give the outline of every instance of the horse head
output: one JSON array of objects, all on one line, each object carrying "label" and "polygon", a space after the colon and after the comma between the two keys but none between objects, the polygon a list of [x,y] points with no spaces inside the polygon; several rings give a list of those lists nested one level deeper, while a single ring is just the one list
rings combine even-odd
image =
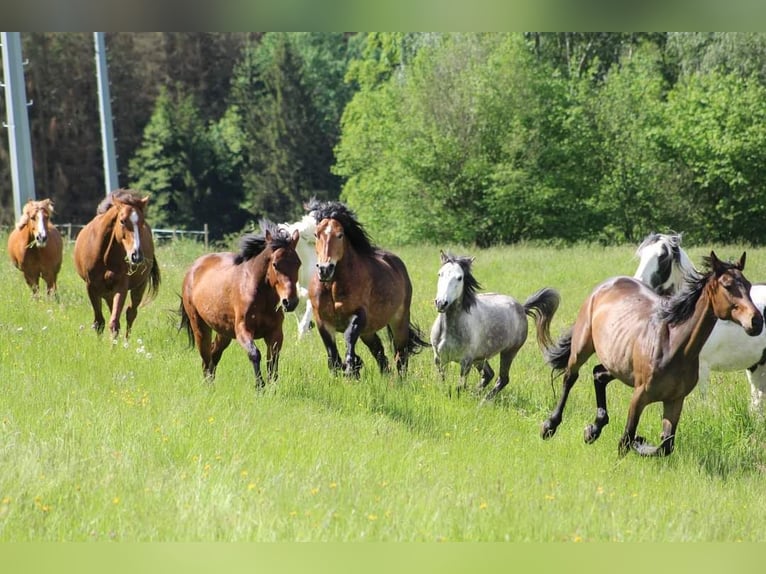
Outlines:
[{"label": "horse head", "polygon": [[345,245],[345,237],[344,228],[338,220],[331,218],[326,218],[317,224],[315,237],[316,237],[317,270],[320,281],[325,282],[329,282],[333,280],[337,264],[344,257]]},{"label": "horse head", "polygon": [[636,253],[640,261],[634,276],[649,286],[657,293],[662,296],[672,295],[683,286],[685,276],[695,270],[693,264],[681,246],[681,234],[668,234],[650,233],[639,246]]},{"label": "horse head", "polygon": [[282,308],[288,312],[292,311],[297,307],[299,300],[297,284],[301,262],[296,250],[300,235],[297,229],[290,234],[280,230],[274,233],[269,229],[265,229],[265,240],[272,248],[271,261],[267,269],[267,281],[277,292]]},{"label": "horse head", "polygon": [[48,239],[48,233],[47,229],[50,218],[53,212],[53,202],[49,199],[38,201],[29,201],[24,207],[22,216],[16,226],[20,231],[26,227],[31,238],[30,246],[45,247]]},{"label": "horse head", "polygon": [[122,245],[126,255],[126,261],[132,265],[136,265],[142,262],[144,257],[141,242],[141,232],[145,226],[144,213],[149,200],[149,196],[127,202],[116,198],[113,199],[113,207],[116,211],[113,234],[115,239]]},{"label": "horse head", "polygon": [[448,254],[440,251],[442,265],[438,273],[437,290],[434,302],[438,313],[444,313],[457,301],[462,302],[462,307],[467,311],[475,301],[475,292],[480,286],[471,273],[471,267],[474,257],[461,257]]},{"label": "horse head", "polygon": [[720,261],[712,250],[707,262],[711,269],[711,277],[707,285],[709,295],[711,299],[714,313],[718,319],[731,320],[742,326],[748,335],[755,336],[761,333],[764,321],[763,316],[753,303],[750,296],[751,283],[746,279],[742,272],[744,268],[746,257],[745,251],[736,263],[727,263]]}]

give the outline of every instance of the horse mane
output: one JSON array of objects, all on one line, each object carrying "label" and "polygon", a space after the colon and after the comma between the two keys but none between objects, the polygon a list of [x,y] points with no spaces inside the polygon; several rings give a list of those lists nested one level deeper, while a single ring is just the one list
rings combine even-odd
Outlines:
[{"label": "horse mane", "polygon": [[142,202],[143,198],[137,190],[121,188],[111,192],[98,204],[96,212],[98,214],[102,214],[109,210],[114,204],[115,200],[135,208],[139,209],[143,208]]},{"label": "horse mane", "polygon": [[673,262],[680,263],[680,258],[682,234],[673,232],[666,234],[652,232],[641,242],[636,251],[636,256],[640,256],[643,249],[657,242],[663,242],[669,247]]},{"label": "horse mane", "polygon": [[[274,251],[278,249],[288,247],[291,243],[291,238],[288,232],[272,222],[264,219],[260,221],[261,233],[258,234],[250,233],[243,236],[240,242],[240,251],[235,257],[234,265],[239,265],[257,256],[269,247]],[[271,240],[267,242],[265,235],[268,230]]]},{"label": "horse mane", "polygon": [[357,252],[367,255],[371,255],[378,251],[362,224],[356,218],[355,213],[344,204],[337,201],[319,201],[312,198],[306,206],[306,208],[314,217],[317,224],[326,219],[336,219],[341,225],[349,242]]},{"label": "horse mane", "polygon": [[[709,279],[713,274],[710,257],[705,256],[703,260],[704,272],[691,271],[686,274],[684,288],[671,297],[661,300],[660,306],[658,310],[658,316],[661,321],[666,321],[671,325],[682,323],[692,316],[697,303]],[[736,264],[728,262],[720,261],[721,266],[726,270],[738,268]]]},{"label": "horse mane", "polygon": [[462,269],[464,274],[463,285],[462,310],[469,313],[471,309],[477,302],[477,293],[482,287],[472,273],[472,266],[473,258],[464,256],[459,256],[448,253],[443,253],[443,263],[457,263]]}]

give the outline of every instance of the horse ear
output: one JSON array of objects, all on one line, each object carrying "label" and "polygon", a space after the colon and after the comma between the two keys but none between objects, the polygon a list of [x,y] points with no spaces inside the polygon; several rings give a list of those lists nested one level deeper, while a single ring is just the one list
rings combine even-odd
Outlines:
[{"label": "horse ear", "polygon": [[140,203],[142,204],[142,208],[145,209],[150,199],[150,195],[146,195],[145,197],[141,198]]},{"label": "horse ear", "polygon": [[716,275],[720,275],[723,271],[722,264],[719,258],[718,258],[712,249],[709,257],[711,269],[715,272]]},{"label": "horse ear", "polygon": [[298,229],[295,229],[292,233],[291,237],[291,241],[293,248],[295,248],[300,238],[300,233]]},{"label": "horse ear", "polygon": [[264,232],[264,238],[267,243],[271,243],[272,239],[272,235],[269,229],[266,229]]},{"label": "horse ear", "polygon": [[447,256],[444,251],[440,249],[440,255],[441,263],[443,264],[447,262]]},{"label": "horse ear", "polygon": [[737,264],[740,270],[744,270],[746,259],[746,253],[744,250],[743,253],[740,258]]}]

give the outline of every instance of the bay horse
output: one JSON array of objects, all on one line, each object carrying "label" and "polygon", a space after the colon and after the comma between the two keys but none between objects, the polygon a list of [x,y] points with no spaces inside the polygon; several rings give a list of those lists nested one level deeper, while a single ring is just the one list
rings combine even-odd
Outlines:
[{"label": "bay horse", "polygon": [[[764,393],[766,393],[766,328],[759,336],[751,337],[736,325],[730,322],[718,321],[700,353],[699,390],[704,397],[708,386],[711,371],[721,372],[746,371],[751,393],[751,410],[758,411],[762,406]],[[652,289],[662,295],[672,294],[682,287],[684,275],[696,272],[695,266],[681,247],[681,234],[670,234],[650,233],[637,248],[639,264],[634,276],[648,284]],[[766,283],[754,283],[750,290],[750,296],[753,302],[762,313],[766,310]]]},{"label": "bay horse", "polygon": [[[110,193],[98,206],[96,215],[77,235],[74,250],[74,261],[77,272],[86,283],[87,293],[94,313],[93,327],[100,335],[106,326],[101,304],[103,300],[111,311],[109,326],[112,337],[117,337],[120,329],[120,317],[124,307],[127,325],[124,337],[128,338],[143,298],[148,288],[148,297],[144,304],[156,296],[161,280],[160,270],[155,255],[151,229],[145,220],[145,211],[149,200],[148,196],[142,197],[135,190],[119,189]],[[129,292],[130,301],[125,308]]]},{"label": "bay horse", "polygon": [[9,235],[7,249],[12,262],[23,274],[26,282],[34,295],[38,295],[40,278],[45,281],[48,295],[55,295],[57,290],[57,277],[61,269],[63,254],[63,241],[60,233],[51,220],[54,210],[52,199],[37,200],[30,200],[24,206],[21,217]]},{"label": "bay horse", "polygon": [[[599,284],[581,306],[573,327],[545,352],[546,361],[555,372],[563,372],[563,391],[557,406],[540,428],[543,440],[552,437],[561,422],[568,396],[583,364],[595,353],[610,377],[617,378],[634,388],[628,411],[626,427],[619,442],[618,453],[623,456],[631,448],[642,455],[670,455],[674,448],[675,434],[685,398],[697,384],[700,352],[718,319],[736,322],[750,337],[760,334],[763,328],[763,317],[750,298],[750,283],[743,274],[746,253],[735,263],[723,262],[712,252],[705,260],[706,272],[688,276],[684,289],[669,298],[662,298],[644,283],[634,278],[622,276],[609,279]],[[640,417],[646,405],[660,401],[664,404],[660,446],[650,446],[637,432]],[[595,422],[585,428],[585,442],[593,443],[609,421],[604,384],[595,379],[597,414]]]},{"label": "bay horse", "polygon": [[305,309],[298,313],[298,337],[300,338],[312,328],[313,310],[308,293],[308,287],[310,283],[311,277],[316,270],[316,252],[315,245],[316,221],[313,215],[310,213],[305,215],[298,221],[294,223],[279,223],[279,228],[284,229],[290,235],[297,230],[300,236],[296,249],[302,264],[300,268],[298,280],[298,291],[301,302],[305,302]]},{"label": "bay horse", "polygon": [[[412,285],[405,264],[398,256],[373,244],[362,224],[358,222],[353,211],[339,201],[312,201],[308,206],[317,221],[316,240],[317,267],[309,285],[309,294],[314,311],[314,319],[328,356],[328,364],[333,373],[343,368],[345,375],[359,377],[362,361],[355,351],[359,338],[367,346],[375,359],[381,372],[389,372],[389,365],[383,344],[377,332],[385,328],[391,340],[395,355],[396,370],[400,376],[406,373],[409,356],[429,345],[421,338],[420,329],[410,321],[410,309],[412,298]],[[336,331],[343,331],[346,347],[345,361],[341,362],[335,339]]]},{"label": "bay horse", "polygon": [[460,385],[458,389],[464,388],[472,365],[482,374],[478,389],[484,389],[493,378],[495,374],[489,363],[489,359],[500,353],[499,376],[496,383],[484,399],[489,401],[508,384],[511,363],[527,339],[528,324],[527,315],[535,319],[538,345],[543,349],[550,347],[552,343],[549,330],[551,321],[560,301],[558,292],[550,288],[542,288],[532,295],[522,304],[511,296],[495,293],[476,293],[481,287],[472,272],[473,257],[457,256],[440,251],[442,265],[438,271],[437,293],[434,301],[438,315],[432,326],[430,339],[434,354],[435,363],[443,379],[445,365],[450,362],[460,363]]},{"label": "bay horse", "polygon": [[[267,353],[267,371],[269,380],[277,380],[278,361],[283,341],[284,311],[293,311],[298,303],[297,279],[301,262],[296,252],[299,235],[297,230],[290,234],[264,219],[261,223],[263,235],[247,234],[242,239],[239,253],[223,252],[207,254],[197,258],[184,276],[180,307],[181,327],[186,329],[191,347],[195,345],[202,359],[204,376],[212,382],[223,352],[234,338],[242,346],[253,366],[257,387],[265,386],[260,367],[261,354],[255,344],[255,339],[264,339]],[[213,330],[217,336],[212,340]]]}]

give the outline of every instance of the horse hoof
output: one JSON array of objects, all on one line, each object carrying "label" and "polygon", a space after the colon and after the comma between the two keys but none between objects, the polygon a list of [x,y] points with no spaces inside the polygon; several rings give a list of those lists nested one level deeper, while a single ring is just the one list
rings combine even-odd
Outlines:
[{"label": "horse hoof", "polygon": [[547,440],[554,436],[557,428],[552,426],[550,420],[547,420],[542,423],[541,428],[540,435],[543,440]]},{"label": "horse hoof", "polygon": [[591,444],[595,442],[599,438],[600,434],[600,430],[593,424],[590,424],[585,427],[584,432],[584,440],[586,444]]}]

